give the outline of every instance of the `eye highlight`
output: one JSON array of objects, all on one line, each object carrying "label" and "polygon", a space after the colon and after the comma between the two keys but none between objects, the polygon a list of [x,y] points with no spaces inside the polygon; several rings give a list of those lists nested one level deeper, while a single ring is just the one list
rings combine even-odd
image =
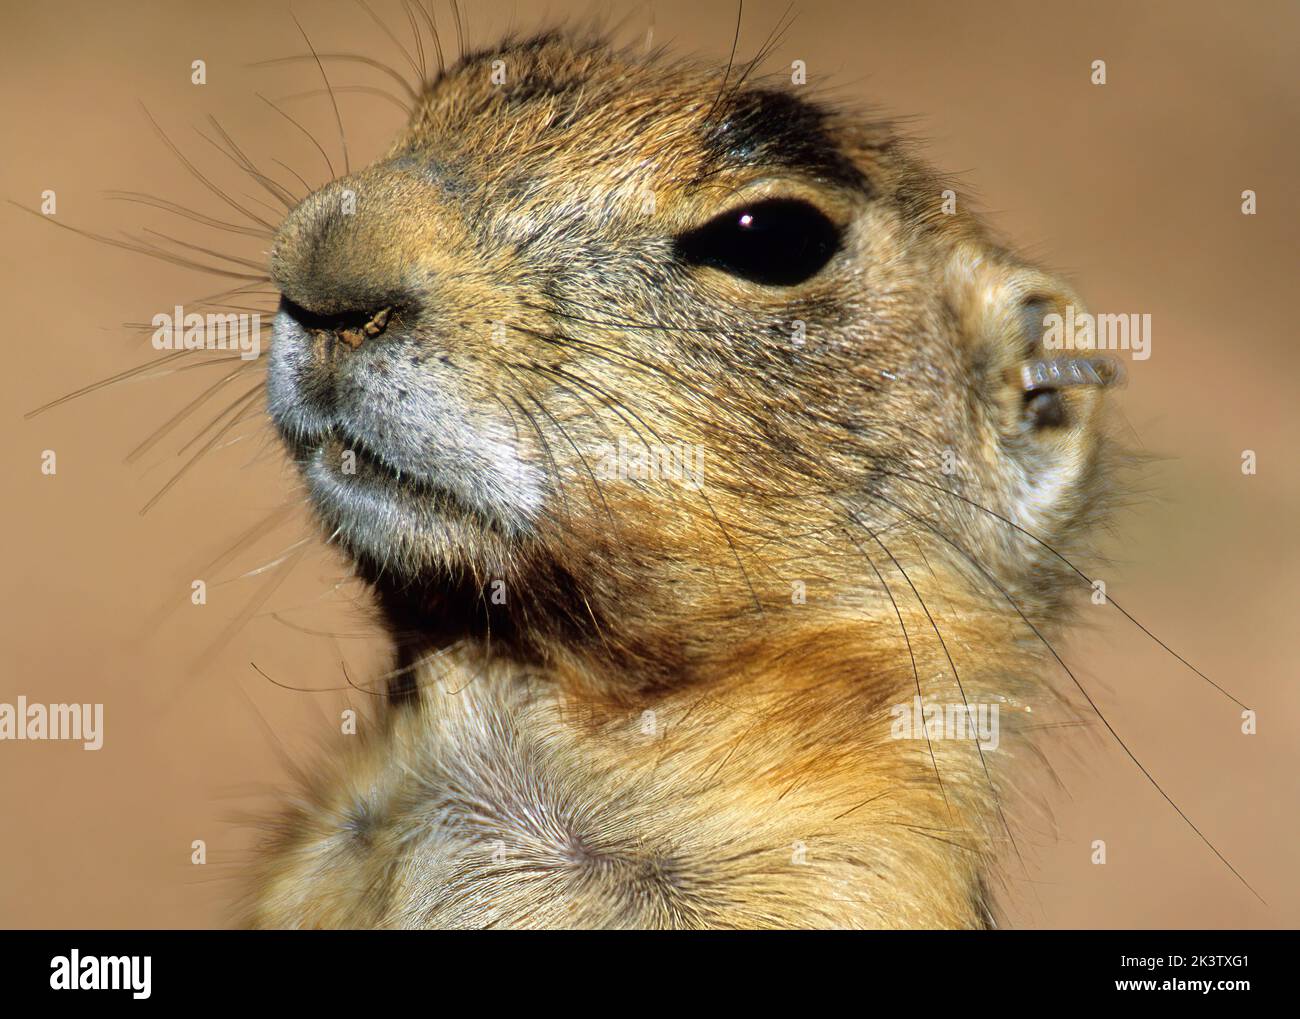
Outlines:
[{"label": "eye highlight", "polygon": [[733,209],[676,239],[675,250],[678,257],[689,264],[710,266],[755,283],[772,286],[791,286],[808,280],[824,267],[840,246],[840,229],[811,203],[795,199],[768,199]]}]

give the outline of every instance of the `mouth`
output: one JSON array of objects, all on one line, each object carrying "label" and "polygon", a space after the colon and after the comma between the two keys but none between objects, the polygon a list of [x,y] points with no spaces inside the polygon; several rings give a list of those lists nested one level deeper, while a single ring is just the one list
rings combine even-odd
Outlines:
[{"label": "mouth", "polygon": [[489,389],[462,368],[432,362],[413,338],[386,333],[338,357],[325,359],[302,323],[284,314],[278,316],[267,379],[270,416],[303,476],[316,513],[329,532],[358,562],[374,562],[405,574],[415,569],[484,568],[505,558],[511,545],[533,532],[546,500],[549,482],[513,422],[495,414]]},{"label": "mouth", "polygon": [[[399,468],[370,445],[340,430],[332,429],[311,440],[296,444],[296,458],[316,515],[329,538],[350,556],[358,575],[374,587],[391,624],[409,635],[419,634],[421,647],[447,647],[472,637],[486,626],[479,617],[484,603],[475,578],[502,574],[517,543],[498,518],[467,502],[454,488],[420,473]],[[486,625],[487,632],[502,631],[501,620]]]},{"label": "mouth", "polygon": [[424,501],[434,501],[454,498],[454,492],[434,478],[408,465],[404,468],[376,450],[365,441],[335,425],[310,448],[312,461],[339,482],[369,491],[406,493]]},{"label": "mouth", "polygon": [[362,439],[337,426],[312,439],[298,441],[295,453],[317,511],[345,542],[356,545],[357,536],[369,536],[362,544],[378,544],[374,551],[383,554],[379,542],[411,540],[442,536],[451,525],[470,526],[482,531],[503,532],[503,521],[464,498],[458,487],[419,469],[399,464]]},{"label": "mouth", "polygon": [[532,514],[528,509],[529,485],[502,482],[508,477],[500,461],[487,461],[481,454],[470,459],[438,442],[423,441],[416,456],[396,443],[369,440],[335,418],[310,431],[280,429],[306,484],[309,500],[328,537],[350,556],[366,580],[435,589],[452,582],[456,577],[501,575],[533,531]]}]

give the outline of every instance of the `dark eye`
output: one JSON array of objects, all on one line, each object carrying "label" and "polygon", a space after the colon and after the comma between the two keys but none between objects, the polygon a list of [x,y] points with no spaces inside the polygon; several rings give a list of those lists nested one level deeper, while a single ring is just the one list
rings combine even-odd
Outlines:
[{"label": "dark eye", "polygon": [[714,267],[751,281],[765,285],[790,286],[807,280],[823,268],[839,247],[840,233],[836,226],[814,206],[804,201],[788,199],[770,199],[734,209],[677,238],[676,254],[688,263]]}]

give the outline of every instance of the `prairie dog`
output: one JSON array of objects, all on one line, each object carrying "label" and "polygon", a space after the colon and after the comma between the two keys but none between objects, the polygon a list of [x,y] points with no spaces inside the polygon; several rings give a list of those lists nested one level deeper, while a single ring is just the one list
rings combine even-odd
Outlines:
[{"label": "prairie dog", "polygon": [[1105,506],[1114,453],[1103,431],[1104,376],[1073,386],[1040,335],[1046,315],[1083,305],[1065,284],[998,246],[891,130],[734,71],[619,51],[594,38],[548,32],[471,55],[424,87],[407,128],[378,163],[319,189],[292,210],[276,235],[270,270],[281,295],[268,371],[269,406],[323,526],[373,585],[401,665],[382,722],[346,756],[321,762],[277,821],[259,865],[247,920],[257,926],[979,927],[992,923],[987,887],[1024,710],[1052,695],[1043,680],[1080,579],[1048,547],[1079,555]]}]

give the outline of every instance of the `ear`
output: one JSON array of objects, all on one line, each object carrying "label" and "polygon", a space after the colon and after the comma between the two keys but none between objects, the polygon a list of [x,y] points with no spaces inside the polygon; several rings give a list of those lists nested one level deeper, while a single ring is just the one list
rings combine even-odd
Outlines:
[{"label": "ear", "polygon": [[1017,524],[1043,536],[1061,534],[1098,495],[1102,425],[1108,385],[1118,376],[1106,359],[1092,359],[1091,352],[1047,348],[1049,315],[1076,318],[1087,310],[1072,289],[1060,280],[979,242],[965,241],[954,250],[947,271],[948,297],[959,321],[959,336],[974,404],[970,411],[986,424],[977,454],[985,458],[994,476],[1001,477],[1002,498]]}]

